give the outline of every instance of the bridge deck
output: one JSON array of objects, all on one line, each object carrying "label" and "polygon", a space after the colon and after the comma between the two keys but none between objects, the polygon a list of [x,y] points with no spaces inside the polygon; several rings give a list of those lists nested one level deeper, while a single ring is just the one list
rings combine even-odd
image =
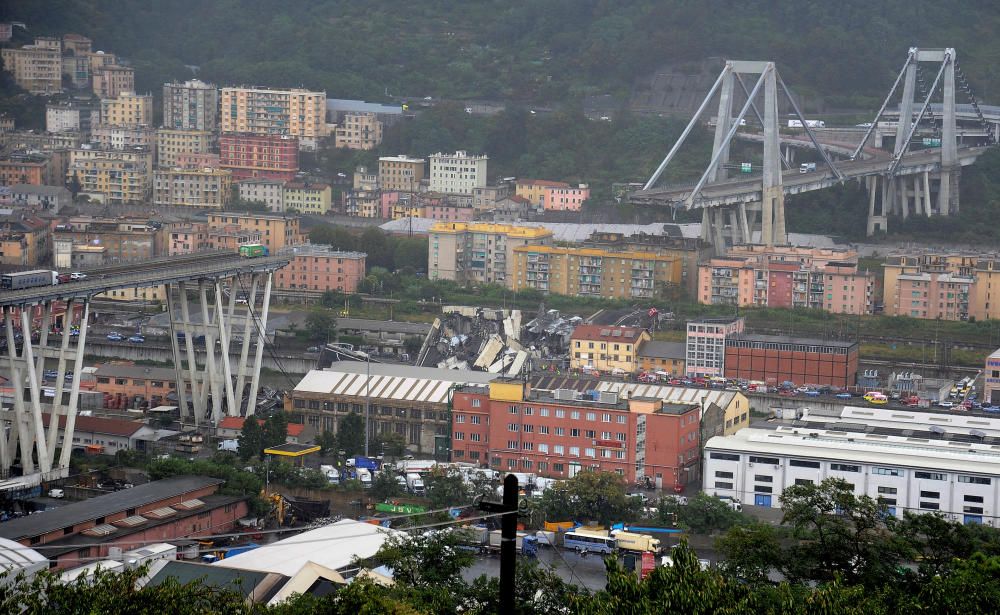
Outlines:
[{"label": "bridge deck", "polygon": [[280,255],[248,259],[231,253],[204,255],[200,258],[162,259],[127,266],[127,272],[117,273],[90,272],[87,279],[56,285],[34,287],[20,290],[0,292],[0,306],[32,305],[46,301],[88,297],[116,289],[156,286],[161,284],[233,275],[239,273],[249,273],[275,270],[288,264],[292,257]]},{"label": "bridge deck", "polygon": [[[761,178],[752,179],[734,178],[727,181],[705,185],[693,205],[694,209],[735,203],[760,201],[761,195]],[[808,173],[800,173],[797,168],[782,173],[783,190],[787,195],[825,188],[840,183],[830,170],[817,163],[817,171]],[[692,184],[659,188],[631,193],[630,198],[633,202],[655,204],[682,204],[696,185]],[[887,171],[892,159],[880,158],[835,163],[845,179],[854,179],[875,175],[882,175]],[[934,149],[906,154],[896,175],[907,175],[937,169],[940,163],[940,152]],[[962,166],[970,164],[988,148],[985,147],[967,147],[958,149],[958,157]]]}]

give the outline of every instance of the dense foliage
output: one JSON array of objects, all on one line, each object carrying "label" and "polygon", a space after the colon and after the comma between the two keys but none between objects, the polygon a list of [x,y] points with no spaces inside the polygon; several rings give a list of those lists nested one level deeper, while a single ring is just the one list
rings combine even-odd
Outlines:
[{"label": "dense foliage", "polygon": [[13,0],[0,7],[0,19],[28,21],[32,33],[80,32],[94,39],[96,47],[125,55],[137,67],[137,84],[140,90],[156,90],[166,80],[188,77],[195,65],[203,78],[218,82],[325,88],[332,97],[374,99],[387,95],[518,99],[542,101],[561,100],[592,92],[622,94],[640,77],[669,64],[691,71],[686,64],[718,56],[775,60],[798,92],[821,92],[832,106],[872,107],[900,65],[908,47],[960,47],[959,58],[979,83],[995,82],[998,76],[996,31],[1000,17],[992,2],[977,0],[956,5],[926,0],[892,0],[874,4],[860,0],[834,2],[700,1],[515,0],[390,2],[384,0],[360,3],[337,0],[277,3],[255,0],[149,2],[122,0],[110,7],[84,0]]}]

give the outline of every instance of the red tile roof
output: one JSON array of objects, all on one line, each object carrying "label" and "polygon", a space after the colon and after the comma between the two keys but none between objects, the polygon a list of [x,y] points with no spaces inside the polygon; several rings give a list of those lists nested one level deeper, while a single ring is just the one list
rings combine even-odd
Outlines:
[{"label": "red tile roof", "polygon": [[[218,428],[225,429],[242,430],[245,420],[243,417],[225,417],[218,423]],[[303,432],[305,428],[305,424],[292,423],[287,424],[287,434],[291,437],[299,437]],[[265,422],[261,419],[257,419],[259,424],[263,424]]]},{"label": "red tile roof", "polygon": [[[79,432],[85,432],[98,433],[126,437],[130,437],[146,425],[140,422],[117,419],[111,419],[98,417],[82,416],[78,415],[75,420],[75,430]],[[47,428],[49,424],[51,415],[44,413],[42,415],[43,425]],[[65,428],[66,416],[62,413],[59,417],[59,428]]]},{"label": "red tile roof", "polygon": [[630,342],[637,341],[645,329],[637,327],[633,327],[593,325],[578,325],[574,330],[570,338],[576,340],[626,342]]}]

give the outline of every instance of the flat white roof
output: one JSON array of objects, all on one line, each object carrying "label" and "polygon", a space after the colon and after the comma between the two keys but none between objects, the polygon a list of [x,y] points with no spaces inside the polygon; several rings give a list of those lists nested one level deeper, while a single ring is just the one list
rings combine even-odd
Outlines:
[{"label": "flat white roof", "polygon": [[[460,370],[380,364],[360,362],[341,361],[333,363],[327,370],[311,370],[296,386],[294,391],[349,396],[366,396],[403,401],[418,401],[432,403],[448,403],[448,391],[455,385],[485,384],[497,378],[498,374]],[[370,380],[367,376],[370,368]]]},{"label": "flat white roof", "polygon": [[677,387],[648,384],[632,383],[609,381],[600,381],[595,388],[599,391],[607,391],[620,393],[627,392],[630,397],[648,397],[661,399],[670,403],[702,404],[702,398],[724,409],[730,404],[737,393],[733,391],[688,387]]},{"label": "flat white roof", "polygon": [[774,430],[749,427],[728,436],[717,436],[709,439],[705,446],[707,451],[725,451],[738,453],[765,454],[787,457],[863,463],[889,466],[941,470],[953,472],[1000,476],[1000,446],[950,442],[925,439],[858,434],[826,430],[796,429],[785,427]]},{"label": "flat white roof", "polygon": [[334,571],[349,565],[356,558],[369,558],[379,550],[386,539],[397,531],[349,519],[301,533],[292,537],[217,561],[212,565],[281,574],[293,578],[309,561]]}]

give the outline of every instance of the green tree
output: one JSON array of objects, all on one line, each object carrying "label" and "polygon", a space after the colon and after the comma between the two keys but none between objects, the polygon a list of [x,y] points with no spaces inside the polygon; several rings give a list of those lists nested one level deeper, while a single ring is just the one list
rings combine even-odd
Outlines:
[{"label": "green tree", "polygon": [[830,478],[816,484],[793,485],[785,489],[780,498],[784,514],[782,522],[790,526],[796,542],[785,552],[782,563],[782,571],[789,579],[819,581],[831,581],[838,575],[848,584],[878,585],[897,574],[898,565],[906,549],[905,544],[891,533],[892,517],[888,516],[885,503],[868,496],[856,496],[851,485],[841,479]]},{"label": "green tree", "polygon": [[395,535],[386,540],[375,557],[392,569],[395,582],[402,586],[402,592],[410,603],[427,613],[453,613],[457,611],[465,592],[461,571],[473,563],[473,556],[469,551],[459,548],[462,538],[460,532],[431,532],[406,536]]},{"label": "green tree", "polygon": [[331,338],[335,338],[337,333],[336,320],[332,313],[328,309],[320,308],[313,308],[308,314],[306,320],[305,327],[310,339],[317,342],[328,342]]},{"label": "green tree", "polygon": [[398,483],[394,474],[384,471],[376,474],[372,482],[370,493],[372,498],[378,501],[384,501],[402,494],[403,490],[402,486]]},{"label": "green tree", "polygon": [[571,478],[547,489],[543,492],[540,505],[546,519],[550,521],[576,520],[581,521],[595,521],[604,525],[614,522],[629,521],[639,518],[641,504],[637,498],[627,497],[625,480],[617,473],[592,471],[584,471]]},{"label": "green tree", "polygon": [[393,255],[388,242],[386,234],[380,229],[376,227],[368,227],[361,234],[358,244],[367,255],[366,264],[369,268],[374,267],[382,267],[389,270],[395,269]]},{"label": "green tree", "polygon": [[315,439],[315,444],[321,447],[321,453],[324,454],[337,449],[338,444],[336,435],[325,429]]},{"label": "green tree", "polygon": [[241,459],[245,461],[255,457],[262,458],[262,452],[265,447],[263,429],[256,419],[252,416],[246,418],[238,438],[239,446],[238,452]]},{"label": "green tree", "polygon": [[364,452],[364,419],[354,411],[340,421],[337,432],[337,440],[338,450],[343,450],[346,457],[351,457]]},{"label": "green tree", "polygon": [[377,450],[387,458],[391,459],[401,457],[405,452],[405,438],[401,434],[394,432],[385,432],[377,435],[374,441],[375,450]]},{"label": "green tree", "polygon": [[469,504],[471,497],[468,487],[461,473],[454,468],[442,469],[436,466],[433,471],[424,478],[426,492],[431,505],[435,509]]},{"label": "green tree", "polygon": [[782,550],[777,530],[769,524],[755,522],[732,527],[726,534],[715,541],[716,549],[723,557],[719,564],[722,570],[745,583],[760,584],[769,582],[768,574],[782,558]]},{"label": "green tree", "polygon": [[676,513],[677,524],[688,529],[697,534],[706,534],[715,531],[724,531],[746,520],[742,514],[733,510],[727,503],[715,497],[703,493],[699,493],[688,499],[688,505],[679,505],[671,498],[665,498],[659,507],[661,521],[665,511],[672,511]]},{"label": "green tree", "polygon": [[288,417],[286,413],[282,411],[278,411],[268,416],[264,423],[263,428],[262,439],[264,448],[268,448],[281,445],[287,441],[288,429]]}]

